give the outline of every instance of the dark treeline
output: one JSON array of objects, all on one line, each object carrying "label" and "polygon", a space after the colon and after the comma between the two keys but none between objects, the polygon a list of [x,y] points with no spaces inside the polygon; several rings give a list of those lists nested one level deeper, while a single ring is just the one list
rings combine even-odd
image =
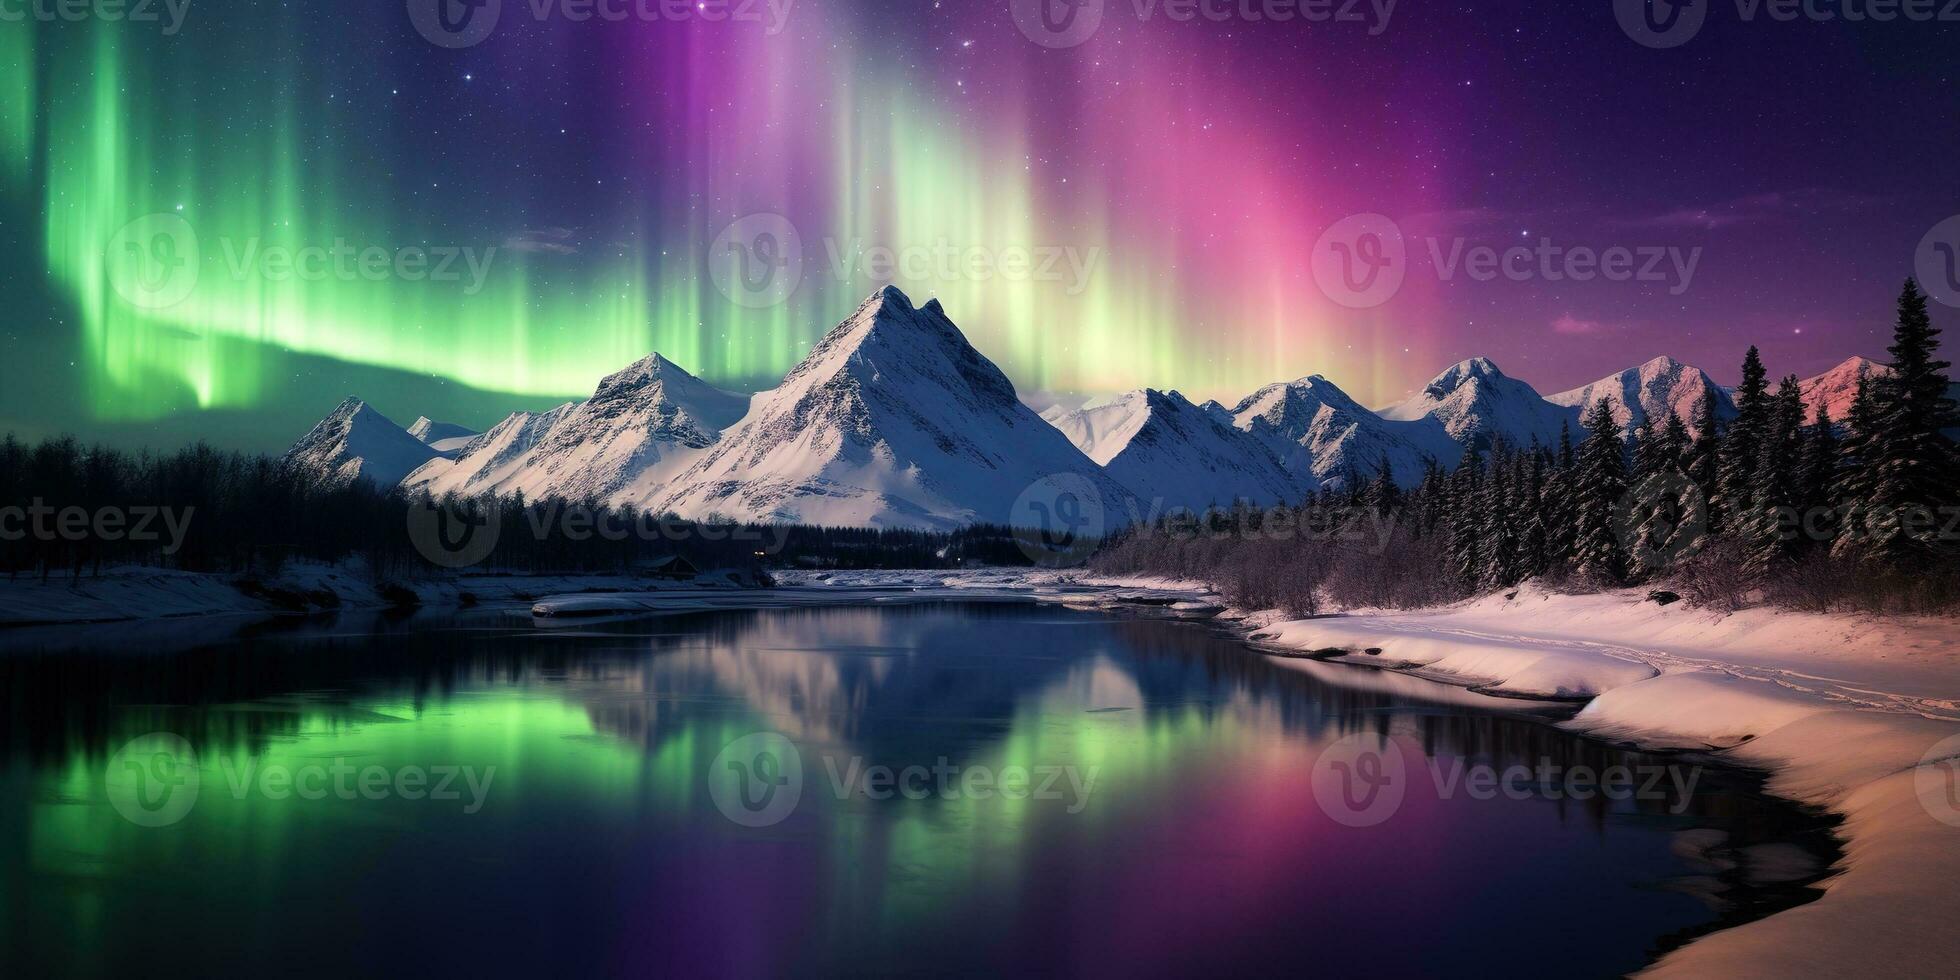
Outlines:
[{"label": "dark treeline", "polygon": [[10,435],[0,440],[0,572],[10,577],[95,576],[108,566],[136,564],[199,572],[269,575],[295,559],[332,564],[358,558],[379,578],[405,578],[455,568],[494,573],[634,572],[670,556],[681,556],[703,570],[779,567],[844,568],[950,568],[968,564],[1027,564],[1027,552],[1005,528],[976,527],[950,533],[825,527],[696,523],[625,510],[563,502],[430,501],[381,490],[366,482],[346,484],[318,480],[267,457],[222,452],[200,445],[170,453],[131,453],[60,438],[28,446]]},{"label": "dark treeline", "polygon": [[1430,461],[1418,487],[1404,492],[1383,460],[1377,478],[1295,508],[1229,511],[1167,519],[1117,538],[1096,555],[1096,567],[1109,572],[1170,574],[1211,580],[1240,605],[1314,615],[1323,605],[1415,607],[1453,601],[1539,579],[1563,589],[1588,590],[1638,584],[1667,585],[1699,605],[1731,610],[1755,600],[1810,610],[1934,611],[1960,604],[1960,454],[1945,432],[1960,425],[1924,294],[1909,281],[1899,297],[1890,375],[1866,379],[1846,419],[1808,418],[1797,378],[1785,377],[1772,389],[1757,349],[1746,354],[1733,418],[1723,418],[1712,395],[1686,420],[1671,412],[1626,437],[1605,401],[1587,410],[1581,433],[1565,433],[1557,446],[1471,446],[1452,470]]}]

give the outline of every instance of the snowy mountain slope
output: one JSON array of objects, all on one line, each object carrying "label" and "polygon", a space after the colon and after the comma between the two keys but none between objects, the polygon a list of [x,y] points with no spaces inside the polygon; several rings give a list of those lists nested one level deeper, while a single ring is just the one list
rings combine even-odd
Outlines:
[{"label": "snowy mountain slope", "polygon": [[1075,411],[1058,411],[1053,407],[1041,417],[1056,427],[1080,450],[1099,465],[1107,466],[1112,458],[1123,450],[1150,418],[1150,393],[1147,389],[1093,399]]},{"label": "snowy mountain slope", "polygon": [[479,433],[461,425],[435,421],[422,415],[407,430],[409,434],[435,450],[439,454],[448,458],[456,457]]},{"label": "snowy mountain slope", "polygon": [[1233,411],[1234,425],[1265,445],[1295,477],[1315,486],[1331,490],[1343,488],[1351,475],[1372,480],[1386,457],[1398,483],[1409,487],[1419,482],[1427,459],[1433,457],[1446,466],[1455,464],[1461,450],[1434,419],[1422,418],[1411,421],[1386,420],[1362,406],[1322,376],[1315,375],[1292,382],[1267,386],[1244,399]]},{"label": "snowy mountain slope", "polygon": [[1712,391],[1716,396],[1718,419],[1734,417],[1734,407],[1728,394],[1703,371],[1669,357],[1663,356],[1587,385],[1546,397],[1547,402],[1569,409],[1573,435],[1578,438],[1584,413],[1602,397],[1608,402],[1625,435],[1629,434],[1650,419],[1658,426],[1671,408],[1688,427],[1691,434],[1699,435],[1693,423],[1703,399]]},{"label": "snowy mountain slope", "polygon": [[338,486],[364,479],[383,489],[393,489],[404,477],[437,456],[437,452],[357,398],[349,397],[288,450],[283,459],[284,463]]},{"label": "snowy mountain slope", "polygon": [[485,433],[473,439],[453,460],[440,458],[428,462],[405,478],[402,485],[405,489],[425,491],[437,497],[453,494],[461,496],[508,494],[531,458],[531,454],[544,435],[576,406],[569,403],[546,413],[517,412],[511,415]]},{"label": "snowy mountain slope", "polygon": [[[1878,379],[1890,376],[1891,366],[1860,356],[1854,356],[1821,375],[1800,382],[1810,421],[1814,422],[1819,407],[1827,407],[1834,421],[1841,424],[1845,421],[1855,400],[1859,381],[1865,378]],[[1960,404],[1960,381],[1949,386],[1948,397]],[[1947,437],[1960,441],[1960,428],[1945,430]]]},{"label": "snowy mountain slope", "polygon": [[1305,496],[1306,488],[1260,441],[1233,427],[1229,416],[1193,404],[1179,393],[1144,389],[1089,402],[1081,409],[1050,421],[1079,449],[1140,500],[1166,508],[1201,510],[1212,504],[1228,505],[1245,499],[1261,506],[1294,502]]},{"label": "snowy mountain slope", "polygon": [[918,309],[896,287],[885,287],[827,335],[776,389],[756,395],[749,414],[675,479],[672,490],[649,501],[650,508],[695,518],[718,515],[748,520],[884,527],[949,528],[977,521],[1006,522],[1023,491],[1047,478],[1071,473],[1101,493],[1105,508],[1125,508],[1122,489],[1055,429],[1019,400],[1009,379],[969,344],[935,300]]},{"label": "snowy mountain slope", "polygon": [[1504,375],[1490,359],[1478,357],[1458,363],[1437,376],[1422,390],[1403,402],[1378,412],[1382,418],[1395,421],[1435,420],[1456,442],[1486,444],[1497,435],[1522,446],[1535,437],[1540,443],[1555,443],[1570,414],[1564,407],[1551,404],[1527,383]]},{"label": "snowy mountain slope", "polygon": [[472,443],[452,467],[430,466],[414,474],[411,484],[436,494],[453,493],[464,495],[523,493],[528,499],[596,500],[615,505],[641,505],[652,495],[666,491],[666,483],[746,411],[748,398],[711,387],[656,353],[603,380],[591,399],[541,415],[518,413]]},{"label": "snowy mountain slope", "polygon": [[572,408],[542,435],[523,471],[509,485],[534,499],[549,496],[639,506],[650,496],[666,490],[668,481],[718,438],[722,430],[747,412],[748,398],[711,387],[656,353],[603,380],[591,399]]},{"label": "snowy mountain slope", "polygon": [[1889,366],[1862,356],[1853,356],[1823,374],[1801,381],[1801,387],[1809,421],[1815,421],[1818,409],[1825,406],[1835,422],[1842,423],[1850,413],[1860,381],[1867,378],[1881,378],[1892,373]]}]

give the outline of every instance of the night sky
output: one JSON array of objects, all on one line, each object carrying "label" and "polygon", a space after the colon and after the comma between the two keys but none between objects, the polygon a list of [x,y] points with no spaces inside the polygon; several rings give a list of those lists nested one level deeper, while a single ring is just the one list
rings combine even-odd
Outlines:
[{"label": "night sky", "polygon": [[[1732,0],[1710,0],[1701,33],[1672,50],[1643,47],[1621,29],[1610,0],[1498,4],[1399,2],[1386,22],[1365,2],[1358,23],[1250,22],[1239,16],[1178,22],[1149,0],[1109,0],[1086,43],[1049,47],[1028,37],[1007,0],[798,0],[753,6],[754,19],[614,22],[533,15],[548,0],[507,0],[486,40],[465,47],[431,43],[410,13],[434,0],[193,0],[173,37],[162,23],[0,21],[0,253],[8,299],[0,316],[0,429],[167,447],[198,437],[238,449],[278,450],[349,393],[404,423],[422,413],[474,425],[588,394],[598,379],[653,350],[726,387],[766,387],[882,281],[865,264],[878,250],[975,249],[997,263],[1028,256],[1027,276],[927,264],[897,278],[916,299],[937,295],[970,338],[1025,391],[1107,392],[1148,385],[1231,402],[1267,382],[1320,372],[1369,405],[1397,400],[1454,360],[1482,354],[1549,394],[1667,352],[1732,383],[1744,346],[1760,344],[1772,373],[1816,374],[1852,354],[1883,355],[1893,299],[1929,229],[1960,211],[1960,23],[1744,22]],[[1653,281],[1548,281],[1534,257],[1525,276],[1441,275],[1431,254],[1545,243],[1561,249],[1664,249],[1695,262],[1691,279],[1663,260]],[[1400,290],[1359,303],[1323,289],[1328,230],[1357,213],[1388,217],[1407,248]],[[341,244],[388,260],[369,271],[281,276],[266,252]],[[754,265],[745,288],[730,244],[786,256],[793,228],[801,264]],[[451,277],[402,274],[394,259],[424,249]],[[147,279],[130,263],[177,259],[196,279]]]}]

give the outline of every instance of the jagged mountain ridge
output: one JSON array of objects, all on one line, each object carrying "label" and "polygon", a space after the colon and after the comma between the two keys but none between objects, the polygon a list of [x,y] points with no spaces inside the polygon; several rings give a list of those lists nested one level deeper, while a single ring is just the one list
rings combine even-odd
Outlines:
[{"label": "jagged mountain ridge", "polygon": [[824,337],[776,389],[756,395],[750,413],[680,475],[649,506],[683,516],[883,527],[947,528],[978,522],[1008,522],[1015,500],[1042,480],[1068,474],[1094,488],[1106,510],[1127,506],[1121,487],[1019,398],[1005,374],[970,345],[935,299],[916,309],[901,290],[887,286]]},{"label": "jagged mountain ridge", "polygon": [[1452,465],[1461,453],[1439,422],[1428,418],[1404,421],[1385,419],[1359,404],[1325,377],[1314,375],[1296,381],[1268,386],[1243,399],[1232,412],[1234,426],[1265,445],[1298,480],[1313,488],[1332,490],[1344,489],[1352,479],[1373,480],[1386,460],[1397,483],[1410,487],[1419,481],[1429,459]]},{"label": "jagged mountain ridge", "polygon": [[1485,445],[1499,436],[1521,446],[1535,439],[1541,443],[1554,443],[1572,416],[1565,408],[1550,403],[1526,382],[1506,376],[1489,358],[1475,357],[1449,367],[1409,399],[1380,411],[1380,417],[1393,421],[1417,421],[1426,418],[1435,420],[1455,443]]},{"label": "jagged mountain ridge", "polygon": [[1089,402],[1080,409],[1048,418],[1073,444],[1138,499],[1158,507],[1199,509],[1245,501],[1264,506],[1295,502],[1306,495],[1308,486],[1287,470],[1265,445],[1233,426],[1231,416],[1214,401],[1198,407],[1179,393],[1143,389]]},{"label": "jagged mountain ridge", "polygon": [[640,507],[667,489],[667,482],[719,437],[721,431],[747,411],[748,397],[717,390],[656,353],[604,379],[589,400],[536,416],[519,413],[492,430],[496,437],[479,439],[452,463],[432,462],[410,476],[405,485],[435,493],[523,495],[532,499],[550,497]]},{"label": "jagged mountain ridge", "polygon": [[1700,434],[1695,423],[1701,403],[1711,392],[1715,397],[1717,421],[1732,418],[1736,412],[1730,395],[1702,370],[1664,355],[1595,382],[1546,397],[1547,402],[1571,410],[1570,422],[1575,439],[1579,436],[1583,415],[1601,399],[1606,400],[1626,436],[1650,420],[1658,427],[1670,410],[1678,414],[1692,436]]},{"label": "jagged mountain ridge", "polygon": [[[1430,461],[1451,467],[1466,444],[1554,442],[1562,424],[1574,431],[1583,406],[1604,397],[1629,429],[1672,408],[1686,419],[1711,387],[1725,415],[1733,412],[1727,395],[1699,370],[1665,356],[1546,399],[1481,357],[1455,364],[1414,397],[1381,412],[1369,411],[1319,374],[1259,389],[1232,408],[1147,389],[1036,414],[1019,401],[1007,377],[966,341],[935,300],[915,309],[901,291],[887,287],[836,328],[774,389],[753,398],[717,390],[656,353],[605,379],[590,399],[540,414],[517,412],[480,435],[422,418],[405,431],[355,398],[342,403],[287,453],[287,461],[333,481],[367,480],[419,492],[589,499],[693,516],[939,529],[977,521],[1009,521],[1014,499],[1043,479],[1069,473],[1086,481],[1119,523],[1165,506],[1293,499],[1375,476],[1384,458],[1404,486],[1417,482]],[[1860,376],[1883,375],[1885,365],[1855,357],[1804,384],[1808,404],[1827,404],[1841,421]]]}]

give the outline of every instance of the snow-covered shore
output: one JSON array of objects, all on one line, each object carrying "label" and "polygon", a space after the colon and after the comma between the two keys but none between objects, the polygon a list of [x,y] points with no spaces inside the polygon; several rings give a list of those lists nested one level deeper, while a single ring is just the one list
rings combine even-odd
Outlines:
[{"label": "snow-covered shore", "polygon": [[1663,958],[1648,973],[1664,976],[1944,975],[1959,961],[1960,875],[1960,620],[1813,614],[1754,609],[1727,615],[1654,602],[1635,590],[1572,597],[1528,586],[1511,593],[1434,611],[1360,613],[1287,621],[1268,613],[1248,615],[1250,638],[1268,648],[1399,670],[1500,695],[1586,699],[1564,728],[1648,748],[1693,748],[1771,773],[1769,791],[1841,814],[1844,856],[1819,901],[1701,938]]},{"label": "snow-covered shore", "polygon": [[[1434,611],[1361,611],[1294,621],[1275,611],[1229,610],[1226,616],[1275,659],[1329,677],[1324,661],[1385,669],[1374,677],[1411,674],[1493,695],[1580,700],[1585,704],[1563,727],[1599,738],[1649,748],[1691,748],[1770,773],[1770,792],[1840,814],[1844,856],[1818,901],[1703,937],[1665,956],[1647,972],[1656,976],[1945,975],[1959,959],[1960,877],[1960,619],[1805,614],[1757,608],[1727,615],[1652,601],[1640,590],[1568,596],[1530,587]],[[916,590],[1023,590],[1038,600],[1092,602],[1094,589],[1161,602],[1179,594],[1199,608],[1214,600],[1204,584],[1145,578],[1107,579],[1073,573],[981,571],[955,573],[833,573],[801,580],[859,588],[902,582]]]}]

